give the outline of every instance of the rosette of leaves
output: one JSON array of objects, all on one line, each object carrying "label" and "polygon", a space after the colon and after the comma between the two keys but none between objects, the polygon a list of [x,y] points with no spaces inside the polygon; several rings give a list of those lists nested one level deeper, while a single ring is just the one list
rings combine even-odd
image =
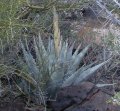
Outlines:
[{"label": "rosette of leaves", "polygon": [[80,46],[78,46],[77,50],[72,54],[74,46],[74,42],[69,48],[67,41],[63,42],[64,41],[60,40],[59,50],[60,50],[58,55],[56,52],[56,51],[53,39],[49,39],[48,46],[48,48],[45,48],[40,36],[39,34],[39,40],[35,39],[34,40],[34,44],[36,56],[36,58],[35,60],[30,51],[27,45],[27,51],[26,49],[22,42],[21,43],[22,51],[23,49],[24,58],[26,62],[28,71],[31,77],[35,80],[39,87],[40,87],[46,92],[47,90],[48,95],[51,96],[55,95],[57,91],[59,88],[68,86],[73,85],[77,85],[86,80],[97,70],[105,64],[106,64],[107,61],[97,65],[93,66],[94,64],[93,62],[92,64],[85,66],[79,67],[79,66],[88,50],[90,46],[90,45],[88,46],[79,53]]},{"label": "rosette of leaves", "polygon": [[68,44],[67,40],[65,41],[63,41],[61,36],[60,35],[60,31],[58,25],[58,17],[55,8],[54,9],[54,15],[53,19],[54,29],[54,37],[53,39],[49,38],[48,43],[48,47],[45,47],[40,35],[40,33],[37,39],[34,38],[34,48],[36,57],[33,57],[31,52],[28,46],[28,44],[24,45],[21,41],[21,46],[23,53],[26,65],[26,68],[29,75],[31,77],[36,81],[36,88],[40,88],[41,89],[45,92],[47,92],[47,97],[52,98],[52,99],[56,97],[57,91],[62,87],[70,86],[73,85],[77,85],[88,79],[93,73],[108,62],[108,61],[103,62],[97,65],[95,65],[95,63],[90,64],[86,66],[84,65],[80,67],[80,63],[81,63],[85,55],[89,49],[90,45],[89,45],[86,47],[80,52],[79,53],[80,48],[80,44],[74,53],[73,54],[73,50],[75,42],[70,46]]}]

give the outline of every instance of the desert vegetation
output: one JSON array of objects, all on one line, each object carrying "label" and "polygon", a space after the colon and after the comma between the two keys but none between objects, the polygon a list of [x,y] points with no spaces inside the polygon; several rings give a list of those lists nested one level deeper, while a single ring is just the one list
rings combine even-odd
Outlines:
[{"label": "desert vegetation", "polygon": [[0,111],[119,111],[120,107],[120,54],[120,1],[116,0],[73,0],[5,0],[1,0],[0,3],[0,99]]}]

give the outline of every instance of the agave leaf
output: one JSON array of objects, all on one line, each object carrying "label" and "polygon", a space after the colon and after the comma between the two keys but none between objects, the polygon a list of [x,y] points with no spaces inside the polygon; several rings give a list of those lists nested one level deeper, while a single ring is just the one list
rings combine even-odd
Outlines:
[{"label": "agave leaf", "polygon": [[28,43],[26,37],[25,40],[26,50],[29,51],[30,54],[30,51],[28,47]]},{"label": "agave leaf", "polygon": [[65,44],[66,46],[65,41],[62,45],[59,55],[59,59],[58,57],[59,61],[63,61],[62,60],[64,61],[64,56],[65,46]]},{"label": "agave leaf", "polygon": [[67,56],[68,47],[68,43],[66,42],[64,42],[61,50],[60,53],[58,60],[61,62],[66,62],[67,58],[66,60]]},{"label": "agave leaf", "polygon": [[[90,47],[90,45],[89,45],[86,47],[76,56],[76,55],[77,54],[73,55],[73,59],[75,59],[74,65],[80,64],[81,61],[87,52]],[[78,50],[80,46],[79,44],[78,48]]]},{"label": "agave leaf", "polygon": [[51,81],[49,82],[47,88],[48,86],[48,90],[46,91],[48,91],[50,95],[48,95],[52,98],[56,96],[56,93],[61,86],[62,82],[64,78],[64,67],[63,67],[59,65],[58,66],[58,67],[53,73],[51,76]]},{"label": "agave leaf", "polygon": [[36,65],[36,63],[34,59],[31,54],[32,53],[28,53],[25,49],[23,44],[22,43],[21,41],[21,47],[23,51],[24,57],[28,66],[29,69],[28,69],[32,75],[34,77],[35,77],[39,74],[39,70]]},{"label": "agave leaf", "polygon": [[64,74],[64,65],[62,63],[58,63],[57,65],[56,63],[55,69],[56,69],[51,76],[52,81],[57,81],[58,82],[62,80],[63,80]]},{"label": "agave leaf", "polygon": [[72,55],[75,43],[75,40],[70,47],[69,49],[68,47],[68,54],[67,55],[69,59],[69,55],[71,60],[71,57],[74,55]]},{"label": "agave leaf", "polygon": [[65,77],[65,81],[63,82],[62,87],[64,87],[72,85],[76,79],[81,73],[82,72],[86,70],[95,64],[95,63],[96,62],[92,63],[84,67],[84,66],[79,69],[74,73],[66,74],[68,76]]},{"label": "agave leaf", "polygon": [[80,69],[78,70],[73,74],[69,77],[63,82],[62,87],[64,87],[72,85],[73,83],[79,75],[79,72],[82,70]]},{"label": "agave leaf", "polygon": [[74,58],[77,56],[81,46],[81,45],[80,43],[73,55],[73,59]]},{"label": "agave leaf", "polygon": [[[60,37],[59,46],[59,51],[61,51],[63,46],[63,39],[64,38]],[[59,54],[60,56],[60,53]]]},{"label": "agave leaf", "polygon": [[[81,46],[81,44],[79,44],[79,45],[74,53],[73,52],[75,41],[74,41],[70,47],[71,48],[68,48],[67,54],[67,58],[68,62],[69,60],[73,62],[74,61],[75,61],[76,56],[77,56]],[[73,63],[72,64],[73,66]]]},{"label": "agave leaf", "polygon": [[40,52],[41,54],[42,52],[44,56],[47,56],[47,53],[42,40],[41,37],[40,33],[39,32],[39,37],[37,38],[39,38],[38,42],[39,40],[38,44]]},{"label": "agave leaf", "polygon": [[108,62],[110,60],[108,60],[95,66],[86,70],[81,73],[74,83],[74,85],[76,85],[84,81],[89,78],[93,73],[94,75],[95,70],[96,71]]},{"label": "agave leaf", "polygon": [[[89,44],[88,46],[79,53],[76,57],[74,55],[72,58],[72,64],[70,64],[68,69],[68,73],[71,73],[69,72],[74,73],[79,67],[79,65],[81,61],[87,52],[90,46]],[[75,58],[74,59],[74,57],[75,57]]]},{"label": "agave leaf", "polygon": [[[39,72],[43,73],[42,72],[43,67],[42,69],[43,65],[46,67],[46,66],[48,59],[47,54],[44,48],[44,46],[42,46],[42,43],[40,39],[39,38],[40,43],[39,41],[39,46],[38,46],[36,41],[34,38],[34,44],[36,56],[36,62],[39,69]],[[41,48],[39,48],[39,47],[41,43]],[[43,63],[44,61],[44,65]],[[43,47],[43,48],[42,49],[42,47]],[[44,50],[44,51],[43,52],[43,50]],[[39,75],[40,75],[40,74],[39,73]]]},{"label": "agave leaf", "polygon": [[38,61],[42,62],[41,61],[40,53],[35,39],[34,37],[34,39],[34,44],[36,55],[37,62]]},{"label": "agave leaf", "polygon": [[67,57],[68,47],[68,41],[66,39],[65,45],[66,43],[64,51],[64,61],[66,62],[67,61]]},{"label": "agave leaf", "polygon": [[54,46],[53,40],[49,39],[49,43],[48,46],[49,46],[47,50],[48,50],[48,58],[45,59],[48,59],[48,66],[47,66],[49,70],[49,74],[51,75],[55,68],[55,65],[57,61],[57,59]]},{"label": "agave leaf", "polygon": [[101,87],[112,86],[116,84],[117,83],[112,83],[114,84],[96,84],[96,86],[100,88]]},{"label": "agave leaf", "polygon": [[51,52],[51,48],[55,46],[54,45],[53,41],[49,36],[48,43],[47,52],[51,53],[49,52]]}]

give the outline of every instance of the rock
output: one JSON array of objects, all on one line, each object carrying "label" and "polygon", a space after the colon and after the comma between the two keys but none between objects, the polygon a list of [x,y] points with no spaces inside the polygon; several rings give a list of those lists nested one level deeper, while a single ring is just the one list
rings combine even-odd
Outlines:
[{"label": "rock", "polygon": [[107,101],[109,98],[110,100],[110,95],[107,94],[103,92],[99,89],[95,87],[96,88],[93,88],[94,86],[95,85],[89,82],[85,82],[83,83],[78,86],[71,86],[63,88],[58,92],[57,98],[55,102],[51,102],[51,104],[50,104],[53,110],[51,111],[119,111],[120,107],[116,105],[116,106],[112,104],[108,104]]},{"label": "rock", "polygon": [[93,88],[93,84],[88,82],[84,83],[82,85],[78,86],[71,86],[63,88],[58,92],[57,99],[55,102],[51,102],[52,108],[53,106],[54,111],[60,111],[70,106],[75,103],[78,104],[81,102],[83,102],[81,101],[87,97],[87,93]]}]

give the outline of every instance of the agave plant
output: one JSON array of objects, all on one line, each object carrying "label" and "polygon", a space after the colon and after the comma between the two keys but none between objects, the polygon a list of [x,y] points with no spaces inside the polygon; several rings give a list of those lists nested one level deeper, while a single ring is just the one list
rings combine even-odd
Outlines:
[{"label": "agave plant", "polygon": [[80,46],[78,46],[78,47],[74,53],[72,54],[74,46],[74,42],[71,46],[68,46],[68,42],[67,41],[63,42],[62,38],[60,41],[59,50],[59,56],[56,52],[54,41],[53,39],[49,39],[47,48],[45,48],[40,35],[39,36],[39,40],[35,39],[34,40],[35,51],[36,55],[36,59],[35,60],[30,51],[28,47],[26,51],[26,49],[22,42],[21,41],[21,45],[26,63],[28,67],[28,71],[34,79],[38,85],[40,87],[46,92],[47,90],[48,95],[51,96],[55,95],[57,91],[59,88],[68,86],[73,85],[77,85],[86,80],[93,74],[94,74],[94,72],[105,64],[107,63],[107,61],[102,63],[95,66],[92,66],[95,64],[93,63],[86,66],[79,67],[81,62],[88,50],[90,46],[91,45],[89,45],[79,53]]},{"label": "agave plant", "polygon": [[80,67],[80,62],[81,64],[82,60],[89,49],[90,45],[89,45],[86,47],[80,52],[79,53],[80,48],[80,44],[74,53],[73,52],[75,41],[70,47],[67,41],[63,41],[62,37],[60,35],[60,31],[58,25],[58,17],[55,8],[54,9],[54,39],[50,39],[49,37],[48,43],[48,47],[45,47],[40,35],[40,33],[37,39],[34,38],[34,47],[36,55],[36,56],[35,60],[34,58],[30,52],[30,50],[27,44],[26,43],[26,47],[21,41],[21,47],[23,51],[24,56],[27,66],[28,71],[30,76],[36,81],[36,85],[38,89],[38,87],[48,94],[47,96],[50,98],[56,97],[57,91],[62,87],[70,86],[73,85],[77,85],[86,80],[97,70],[109,61],[106,61],[97,65],[95,65],[95,63],[90,64],[86,66],[84,66],[84,65]]}]

